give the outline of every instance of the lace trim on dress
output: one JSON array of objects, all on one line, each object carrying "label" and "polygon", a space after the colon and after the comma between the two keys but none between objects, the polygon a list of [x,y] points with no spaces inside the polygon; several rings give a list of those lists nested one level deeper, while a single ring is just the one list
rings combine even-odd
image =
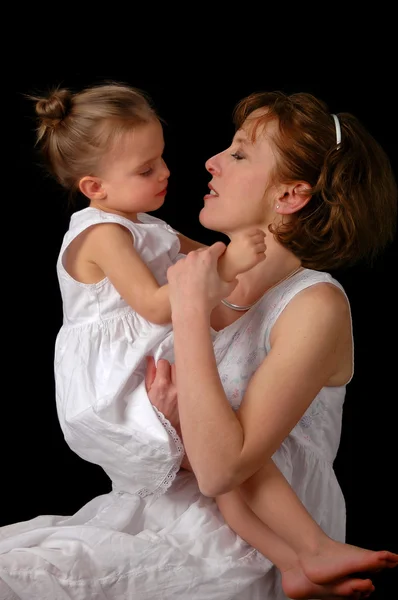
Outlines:
[{"label": "lace trim on dress", "polygon": [[[172,438],[175,443],[179,460],[172,467],[158,488],[153,493],[153,495],[157,498],[166,492],[173,482],[180,468],[181,462],[185,453],[184,447],[175,429],[162,413],[154,406],[153,407],[160,421],[167,432]],[[151,494],[152,494],[147,488],[143,488],[136,493],[143,498]]]}]

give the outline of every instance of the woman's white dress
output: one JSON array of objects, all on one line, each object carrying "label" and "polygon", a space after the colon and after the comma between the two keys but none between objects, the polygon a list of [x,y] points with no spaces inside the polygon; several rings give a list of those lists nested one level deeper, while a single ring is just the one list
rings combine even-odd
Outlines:
[{"label": "woman's white dress", "polygon": [[[55,358],[55,372],[59,421],[67,443],[82,458],[102,466],[112,481],[113,491],[92,500],[72,516],[44,516],[0,528],[0,600],[265,600],[284,600],[278,573],[269,561],[235,535],[224,522],[214,501],[201,495],[193,475],[179,469],[184,450],[177,434],[165,418],[150,405],[142,380],[144,369],[143,357],[147,354],[172,358],[172,330],[168,327],[151,325],[131,310],[107,280],[91,286],[79,284],[68,276],[62,264],[63,253],[72,239],[83,229],[109,216],[92,208],[72,215],[70,231],[65,236],[57,267],[64,303],[64,323],[57,338]],[[333,469],[340,438],[345,387],[324,387],[274,456],[275,461],[307,508],[328,535],[337,540],[345,540],[345,502]],[[304,288],[320,282],[329,282],[343,289],[329,274],[306,269],[272,289],[251,309],[237,321],[219,332],[212,332],[219,373],[227,395],[234,409],[239,406],[250,378],[267,354],[272,326],[289,301]],[[178,239],[174,230],[155,217],[141,213],[142,224],[132,224],[121,217],[110,216],[132,231],[136,247],[162,285],[168,267],[180,257]]]}]

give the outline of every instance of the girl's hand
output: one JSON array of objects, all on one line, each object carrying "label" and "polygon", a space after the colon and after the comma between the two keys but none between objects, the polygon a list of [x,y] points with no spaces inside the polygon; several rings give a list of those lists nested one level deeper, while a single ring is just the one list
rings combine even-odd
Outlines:
[{"label": "girl's hand", "polygon": [[217,242],[211,246],[191,252],[168,269],[167,273],[172,311],[173,317],[181,312],[191,311],[195,312],[200,311],[209,315],[214,307],[224,298],[228,297],[235,288],[238,282],[235,278],[232,282],[226,282],[220,278],[217,265],[219,259],[226,249],[225,243]]},{"label": "girl's hand", "polygon": [[226,250],[219,260],[218,266],[218,270],[222,279],[229,281],[233,280],[236,276],[251,269],[266,258],[265,232],[258,228],[249,228],[233,236]]},{"label": "girl's hand", "polygon": [[153,357],[147,357],[147,367],[145,379],[146,390],[150,401],[166,418],[171,424],[180,436],[180,424],[178,408],[177,393],[175,373],[175,365],[171,365],[167,360],[159,359],[156,367]]}]

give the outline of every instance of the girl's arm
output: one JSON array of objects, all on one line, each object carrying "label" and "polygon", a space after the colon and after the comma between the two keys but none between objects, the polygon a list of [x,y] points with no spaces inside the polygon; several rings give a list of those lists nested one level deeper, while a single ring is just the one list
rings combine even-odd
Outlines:
[{"label": "girl's arm", "polygon": [[183,254],[187,254],[190,252],[198,249],[207,247],[206,245],[189,238],[180,233],[177,234],[177,235],[180,241],[180,252]]},{"label": "girl's arm", "polygon": [[[189,269],[178,283],[179,295],[175,294],[175,279],[171,278],[176,376],[178,384],[179,412],[186,451],[202,492],[209,496],[216,496],[232,490],[252,475],[271,457],[299,420],[322,387],[329,384],[331,377],[338,371],[342,340],[348,344],[347,331],[350,332],[349,309],[346,299],[338,289],[328,284],[321,284],[305,289],[290,302],[274,325],[271,338],[271,350],[250,381],[239,411],[235,414],[228,401],[219,377],[209,328],[209,313],[195,299],[203,293],[188,280],[194,276],[195,269]],[[188,299],[182,292],[185,284],[197,293]],[[203,291],[209,282],[204,281]]]},{"label": "girl's arm", "polygon": [[[225,281],[233,281],[237,275],[242,274],[252,268],[257,264],[265,259],[265,253],[266,249],[265,240],[265,234],[260,228],[250,228],[233,237],[235,238],[228,244],[225,251],[218,260],[218,271],[221,278]],[[209,247],[179,234],[182,254],[187,254],[192,251]]]},{"label": "girl's arm", "polygon": [[[243,231],[239,235],[235,235],[234,239],[227,246],[224,253],[219,257],[217,265],[218,272],[221,278],[225,281],[232,281],[238,275],[250,270],[257,264],[265,259],[265,252],[266,248],[265,241],[265,233],[260,228],[254,227]],[[184,254],[203,248],[209,248],[205,244],[201,244],[178,233],[181,245],[181,253]]]},{"label": "girl's arm", "polygon": [[134,238],[128,229],[116,223],[104,223],[92,227],[87,232],[86,246],[88,259],[100,269],[105,277],[109,279],[121,296],[134,310],[149,321],[156,324],[164,324],[171,321],[171,312],[168,289],[168,285],[160,286],[150,270],[143,261],[134,247]]},{"label": "girl's arm", "polygon": [[[135,249],[133,237],[129,230],[116,223],[103,223],[92,227],[86,232],[86,243],[89,258],[111,282],[122,297],[134,310],[149,321],[156,324],[164,324],[171,321],[171,310],[168,284],[160,286],[151,272]],[[255,230],[244,234],[241,239],[230,243],[227,249],[220,258],[218,264],[220,276],[227,280],[233,279],[238,272],[242,272],[251,268],[265,258],[264,252],[263,233]],[[195,244],[198,249],[207,247],[183,236],[183,254],[191,246]],[[240,263],[235,259],[238,254]]]}]

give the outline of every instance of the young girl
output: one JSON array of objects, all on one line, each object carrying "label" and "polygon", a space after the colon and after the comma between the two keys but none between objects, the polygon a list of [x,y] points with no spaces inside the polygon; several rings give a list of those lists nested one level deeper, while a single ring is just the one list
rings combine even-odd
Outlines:
[{"label": "young girl", "polygon": [[[54,91],[46,98],[35,98],[39,126],[37,139],[46,163],[59,182],[71,192],[78,190],[87,197],[90,206],[73,214],[59,254],[57,271],[63,304],[63,325],[57,337],[55,352],[55,372],[57,407],[62,430],[71,448],[76,446],[74,429],[77,420],[87,426],[89,414],[94,418],[109,446],[100,461],[99,453],[84,444],[78,452],[81,457],[96,464],[100,462],[116,487],[144,496],[152,491],[154,477],[158,495],[172,483],[176,470],[173,465],[164,480],[156,481],[157,464],[148,465],[148,481],[146,486],[135,484],[134,473],[123,469],[116,475],[108,469],[109,458],[122,453],[140,415],[136,414],[137,394],[142,394],[147,355],[172,360],[171,310],[168,297],[167,270],[179,257],[202,245],[178,233],[163,221],[145,213],[158,209],[164,203],[170,173],[163,159],[164,143],[162,125],[145,94],[133,88],[114,84],[88,88],[74,95],[64,88]],[[219,262],[220,274],[226,281],[234,280],[238,273],[250,268],[265,258],[264,232],[252,227],[230,246]],[[172,465],[176,454],[183,456],[183,447],[168,422],[155,413],[147,400],[145,410],[153,413],[152,418],[161,418],[168,431],[172,431],[175,445],[164,459]]]},{"label": "young girl", "polygon": [[[160,495],[170,486],[180,465],[184,452],[178,435],[161,413],[155,413],[144,391],[145,357],[149,355],[173,361],[173,343],[167,270],[183,255],[202,246],[177,232],[161,220],[147,214],[159,208],[165,200],[169,172],[162,157],[164,146],[161,122],[145,96],[137,90],[118,85],[107,85],[87,89],[75,95],[64,89],[55,91],[47,98],[36,99],[36,111],[40,119],[38,140],[51,171],[62,185],[71,190],[80,190],[88,199],[89,207],[73,214],[59,254],[57,270],[63,303],[63,325],[57,337],[55,353],[55,373],[58,416],[66,441],[84,459],[101,465],[112,479],[114,489],[145,497],[150,494]],[[265,258],[264,232],[254,227],[235,237],[219,259],[218,268],[221,278],[232,283],[225,290],[233,291],[236,276],[252,268]],[[350,564],[331,567],[326,577],[309,583],[307,576],[299,575],[295,597],[310,597],[315,593],[320,597],[330,593],[332,588],[322,584],[344,577],[356,570],[384,567],[396,560],[390,553],[349,560]],[[262,550],[262,539],[258,539],[248,506],[240,499],[221,497],[218,501],[220,509],[242,538]],[[293,531],[304,515],[303,507],[278,470],[270,474],[268,482],[270,494],[274,488],[278,506],[286,506],[286,521]],[[171,467],[161,476],[138,423],[150,429],[154,419],[160,419],[173,438],[163,460]],[[146,480],[134,481],[134,461],[125,469],[124,454],[132,436],[141,441],[144,451],[135,459],[146,466]],[[332,591],[347,597],[355,593],[368,594],[373,588],[370,580],[347,578]],[[283,278],[284,282],[301,269],[296,265]],[[98,449],[95,442],[99,434],[108,441]],[[115,456],[119,458],[119,471],[114,472]],[[272,514],[267,521],[272,530]]]}]

